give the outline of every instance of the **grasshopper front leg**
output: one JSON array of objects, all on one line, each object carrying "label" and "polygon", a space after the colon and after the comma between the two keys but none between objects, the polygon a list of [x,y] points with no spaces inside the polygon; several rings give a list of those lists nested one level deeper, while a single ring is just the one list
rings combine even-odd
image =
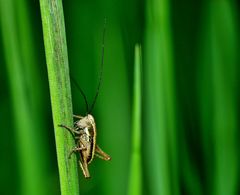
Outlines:
[{"label": "grasshopper front leg", "polygon": [[85,117],[78,115],[73,115],[74,118],[81,119]]},{"label": "grasshopper front leg", "polygon": [[62,127],[70,131],[73,136],[75,136],[75,134],[81,134],[81,132],[76,130],[73,128],[69,127],[65,125],[61,125],[63,124],[57,126]]},{"label": "grasshopper front leg", "polygon": [[72,154],[76,152],[78,152],[82,150],[86,150],[86,147],[84,146],[80,147],[76,147],[72,148],[68,156],[69,160],[70,159]]}]

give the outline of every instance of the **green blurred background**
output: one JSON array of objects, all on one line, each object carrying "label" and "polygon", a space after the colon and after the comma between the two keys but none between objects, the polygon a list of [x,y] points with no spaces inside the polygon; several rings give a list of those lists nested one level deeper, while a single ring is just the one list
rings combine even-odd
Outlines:
[{"label": "green blurred background", "polygon": [[[232,0],[179,1],[175,0],[122,1],[110,0],[95,1],[72,0],[63,2],[70,72],[78,81],[91,103],[96,91],[100,71],[101,53],[101,41],[105,16],[107,20],[107,30],[105,42],[105,56],[103,78],[100,94],[93,112],[98,127],[98,143],[112,158],[112,162],[106,162],[96,159],[90,166],[91,180],[85,180],[80,172],[80,194],[101,194],[108,195],[141,194],[164,195],[193,194],[234,195],[240,194],[239,143],[239,94],[239,48],[239,2]],[[0,154],[0,194],[28,194],[31,190],[39,194],[60,194],[60,191],[52,117],[39,2],[28,0],[0,0],[0,87]],[[134,79],[134,48],[136,43],[142,44],[142,104],[140,168],[141,174],[130,177],[131,169],[130,163],[134,152],[131,150]],[[84,101],[77,89],[72,84],[73,109],[75,114],[85,114]],[[130,180],[140,180],[140,185]]]}]

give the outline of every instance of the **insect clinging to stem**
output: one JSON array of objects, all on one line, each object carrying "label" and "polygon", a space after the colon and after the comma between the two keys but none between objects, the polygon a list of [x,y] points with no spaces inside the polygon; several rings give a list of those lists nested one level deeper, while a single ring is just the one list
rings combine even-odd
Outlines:
[{"label": "insect clinging to stem", "polygon": [[78,120],[74,122],[74,127],[72,128],[65,125],[58,125],[68,130],[69,130],[75,139],[76,143],[76,147],[72,148],[69,154],[69,159],[73,153],[79,153],[80,155],[79,163],[85,178],[90,178],[90,174],[88,168],[88,164],[90,164],[94,157],[95,156],[99,157],[99,158],[107,161],[111,159],[111,157],[102,150],[96,143],[96,137],[97,133],[96,130],[96,126],[94,118],[91,114],[91,112],[92,112],[98,96],[102,80],[103,67],[104,59],[104,49],[106,25],[106,18],[105,20],[104,29],[103,33],[102,46],[101,68],[100,72],[99,81],[96,93],[92,104],[89,110],[87,99],[81,88],[80,88],[78,84],[72,76],[71,78],[72,80],[79,90],[84,99],[86,106],[87,113],[86,116],[82,116],[74,115],[72,116]]}]

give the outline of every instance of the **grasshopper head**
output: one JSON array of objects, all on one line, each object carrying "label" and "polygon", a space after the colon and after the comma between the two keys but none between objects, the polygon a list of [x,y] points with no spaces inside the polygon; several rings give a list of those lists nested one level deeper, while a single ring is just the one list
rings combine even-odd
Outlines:
[{"label": "grasshopper head", "polygon": [[86,116],[91,124],[95,124],[95,122],[94,117],[90,114],[89,114]]},{"label": "grasshopper head", "polygon": [[92,127],[95,123],[94,119],[92,115],[88,114],[88,115],[81,119],[77,122],[77,126],[81,129],[83,129],[87,127]]}]

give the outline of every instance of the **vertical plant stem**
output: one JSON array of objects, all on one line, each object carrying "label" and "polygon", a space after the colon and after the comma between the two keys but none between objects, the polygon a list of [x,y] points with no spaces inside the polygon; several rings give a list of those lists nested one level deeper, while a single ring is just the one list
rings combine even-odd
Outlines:
[{"label": "vertical plant stem", "polygon": [[145,126],[147,145],[148,146],[146,159],[150,159],[148,163],[148,177],[150,188],[150,194],[163,194],[161,195],[179,194],[178,180],[177,143],[175,109],[175,97],[174,74],[172,49],[169,6],[170,2],[167,0],[155,0],[151,1],[147,1],[146,28],[146,70],[143,71],[146,72],[146,108],[145,117],[146,124]]},{"label": "vertical plant stem", "polygon": [[132,137],[132,148],[130,164],[131,163],[130,169],[129,184],[128,194],[130,195],[134,194],[135,195],[141,195],[142,193],[142,168],[141,147],[141,48],[138,44],[135,47],[135,57],[134,74],[133,103],[133,107],[132,128],[133,132]]},{"label": "vertical plant stem", "polygon": [[68,60],[64,20],[63,9],[61,0],[40,0],[40,4],[43,28],[45,48],[48,72],[50,91],[54,126],[56,143],[58,163],[61,191],[62,195],[73,195],[79,194],[79,189],[77,169],[76,156],[69,161],[68,156],[70,150],[74,145],[74,141],[71,136],[69,132],[57,126],[63,124],[68,126],[72,126],[73,122],[72,117],[72,105],[69,73]]}]

